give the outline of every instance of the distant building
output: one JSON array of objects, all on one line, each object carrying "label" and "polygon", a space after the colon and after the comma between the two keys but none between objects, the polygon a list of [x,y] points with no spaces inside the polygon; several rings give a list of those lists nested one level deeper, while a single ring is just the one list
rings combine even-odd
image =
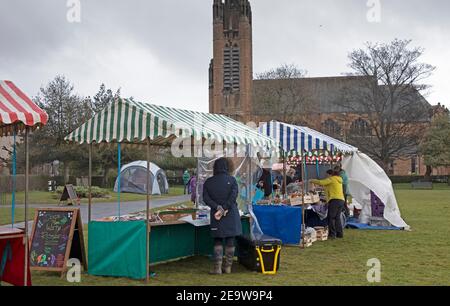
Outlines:
[{"label": "distant building", "polygon": [[1,175],[5,175],[9,174],[9,170],[5,161],[9,159],[10,157],[10,153],[8,152],[12,151],[13,139],[12,137],[0,137],[0,173]]},{"label": "distant building", "polygon": [[[252,25],[252,12],[249,0],[214,0],[213,7],[213,58],[210,63],[209,72],[209,112],[223,114],[242,122],[253,121],[257,123],[275,119],[308,126],[345,141],[349,141],[349,136],[356,134],[370,138],[372,133],[366,120],[367,115],[357,100],[353,101],[350,109],[348,103],[343,103],[343,92],[361,89],[361,83],[368,80],[368,77],[348,76],[305,78],[290,80],[253,80]],[[265,107],[263,97],[267,88],[282,88],[292,85],[303,94],[303,98],[309,106],[307,112],[283,112],[284,104],[277,107]],[[408,153],[405,158],[391,161],[390,175],[398,175],[425,174],[426,168],[417,149]],[[420,114],[413,123],[425,128],[428,126],[434,113],[444,111],[441,106],[434,107],[418,92],[414,90],[406,102]]]}]

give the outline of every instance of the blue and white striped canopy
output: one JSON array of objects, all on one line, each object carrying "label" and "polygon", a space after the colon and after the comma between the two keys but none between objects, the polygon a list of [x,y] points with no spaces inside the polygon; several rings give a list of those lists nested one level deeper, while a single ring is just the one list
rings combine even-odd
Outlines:
[{"label": "blue and white striped canopy", "polygon": [[307,127],[297,126],[276,121],[271,121],[260,126],[259,131],[263,135],[268,136],[274,139],[279,143],[281,148],[286,152],[296,151],[297,152],[301,152],[319,150],[326,150],[330,152],[339,152],[346,153],[357,152],[358,148],[350,145]]}]

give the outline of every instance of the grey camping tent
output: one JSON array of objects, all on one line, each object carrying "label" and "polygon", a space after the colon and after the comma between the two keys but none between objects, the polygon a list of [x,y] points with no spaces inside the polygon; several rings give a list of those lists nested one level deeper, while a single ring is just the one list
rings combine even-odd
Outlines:
[{"label": "grey camping tent", "polygon": [[[121,168],[121,173],[120,177],[121,185],[121,192],[145,194],[147,193],[146,187],[147,181],[146,174],[150,176],[150,186],[153,194],[156,195],[167,194],[169,191],[169,186],[165,172],[154,163],[150,163],[150,171],[147,171],[147,161],[136,161],[126,165]],[[118,193],[118,183],[119,177],[115,181],[114,191]]]}]

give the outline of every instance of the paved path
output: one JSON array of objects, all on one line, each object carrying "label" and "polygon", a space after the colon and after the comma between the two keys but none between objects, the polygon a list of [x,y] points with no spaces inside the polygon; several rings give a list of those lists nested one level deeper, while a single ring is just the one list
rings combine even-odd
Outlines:
[{"label": "paved path", "polygon": [[[108,202],[106,203],[96,203],[92,204],[92,213],[91,217],[93,220],[105,217],[114,216],[118,214],[118,207],[117,202]],[[150,203],[151,208],[157,208],[188,201],[190,200],[190,195],[184,195],[178,196],[164,198],[152,199]],[[122,202],[120,212],[122,216],[123,215],[146,210],[146,201]],[[88,204],[82,204],[79,206],[72,206],[75,207],[80,207],[83,224],[88,222]],[[30,204],[29,207],[30,209],[46,207],[59,207],[56,205]],[[19,227],[24,226],[24,221],[15,225]],[[0,206],[0,207],[5,208],[11,207],[10,205],[8,206]],[[24,205],[16,205],[16,207],[24,207]],[[5,225],[0,227],[9,227],[12,225]],[[32,224],[31,220],[28,224]]]}]

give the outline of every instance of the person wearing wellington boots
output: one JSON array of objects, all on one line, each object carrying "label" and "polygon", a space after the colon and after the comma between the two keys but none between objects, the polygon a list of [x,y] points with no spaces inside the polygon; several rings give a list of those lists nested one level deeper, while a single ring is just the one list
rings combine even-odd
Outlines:
[{"label": "person wearing wellington boots", "polygon": [[[221,158],[215,161],[213,171],[213,176],[204,182],[203,195],[203,200],[211,209],[211,221],[210,226],[211,234],[214,239],[213,267],[209,274],[214,274],[231,273],[231,269],[235,251],[235,237],[242,234],[242,229],[239,211],[237,203],[238,189],[238,185],[236,179],[229,174],[229,166],[227,158]],[[225,245],[225,259],[223,263],[224,251],[224,243]]]}]

